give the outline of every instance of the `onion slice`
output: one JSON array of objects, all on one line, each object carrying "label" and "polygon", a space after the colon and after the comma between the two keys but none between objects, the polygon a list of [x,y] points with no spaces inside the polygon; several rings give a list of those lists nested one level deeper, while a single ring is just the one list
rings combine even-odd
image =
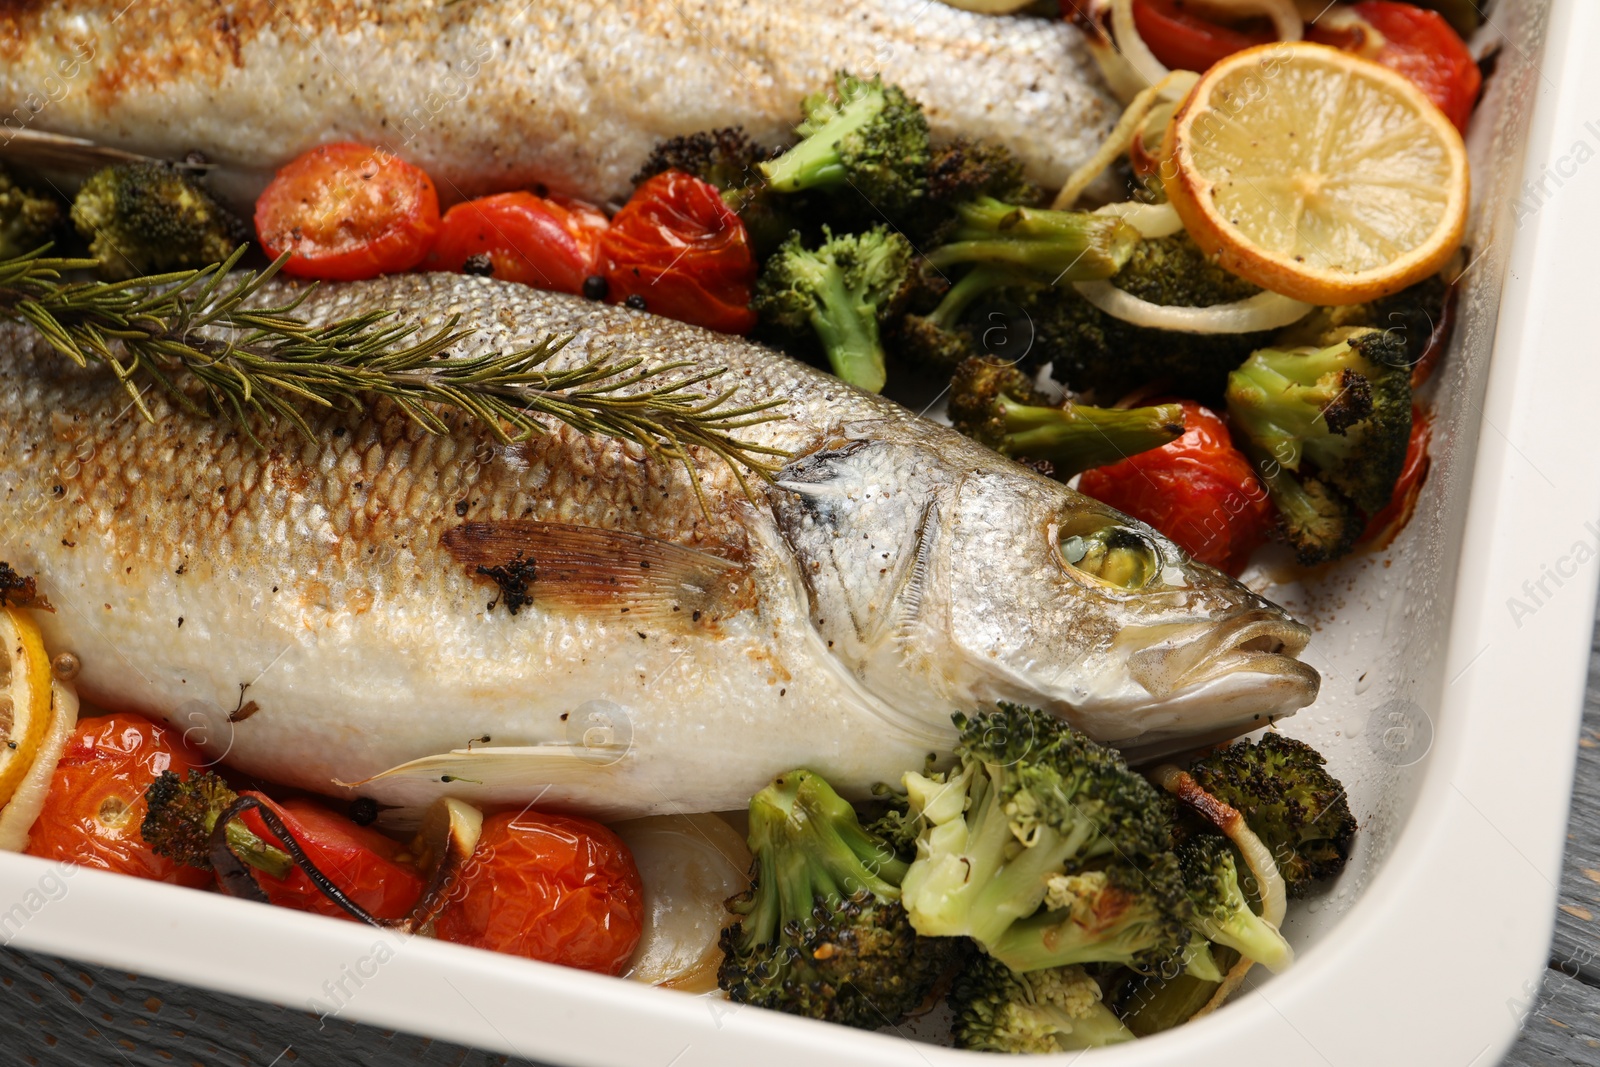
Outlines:
[{"label": "onion slice", "polygon": [[1056,210],[1069,209],[1096,178],[1120,156],[1126,153],[1141,123],[1153,108],[1163,101],[1180,99],[1188,94],[1199,79],[1193,72],[1180,71],[1166,74],[1155,84],[1137,93],[1097,151],[1070,176],[1051,205]]},{"label": "onion slice", "polygon": [[1084,299],[1112,317],[1140,326],[1176,332],[1200,334],[1237,334],[1280,328],[1298,321],[1313,309],[1313,305],[1267,291],[1237,302],[1202,307],[1161,305],[1146,301],[1114,286],[1108,280],[1073,283],[1075,288]]},{"label": "onion slice", "polygon": [[42,810],[58,763],[75,728],[79,712],[79,701],[73,686],[56,678],[52,684],[52,708],[51,719],[33,764],[8,803],[0,811],[0,851],[21,852],[27,848],[31,829]]},{"label": "onion slice", "polygon": [[1138,74],[1150,85],[1155,86],[1171,72],[1150,50],[1139,34],[1132,13],[1131,0],[1112,0],[1111,13],[1111,23],[1116,46]]},{"label": "onion slice", "polygon": [[1150,204],[1133,201],[1124,201],[1105,205],[1095,210],[1095,214],[1119,216],[1147,239],[1170,236],[1183,230],[1183,223],[1170,203]]},{"label": "onion slice", "polygon": [[958,9],[980,14],[998,15],[1009,14],[1029,5],[1034,0],[943,0],[944,4]]}]

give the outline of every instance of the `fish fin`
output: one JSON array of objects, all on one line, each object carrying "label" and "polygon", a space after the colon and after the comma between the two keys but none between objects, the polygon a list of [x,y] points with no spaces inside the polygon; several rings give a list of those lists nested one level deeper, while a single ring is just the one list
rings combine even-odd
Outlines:
[{"label": "fish fin", "polygon": [[441,542],[472,574],[498,583],[506,606],[513,614],[526,603],[545,608],[630,617],[714,619],[732,614],[751,603],[753,591],[747,567],[738,562],[649,536],[593,527],[529,520],[510,519],[466,522],[445,531]]},{"label": "fish fin", "polygon": [[574,804],[574,797],[604,797],[608,791],[602,784],[608,777],[615,780],[628,768],[625,759],[632,747],[630,741],[613,745],[551,743],[538,745],[461,749],[419,758],[351,783],[335,779],[331,784],[344,789],[356,789],[402,807],[423,808],[435,797],[446,795],[481,804],[555,805],[564,809],[580,807],[596,817],[613,817],[625,813],[625,807],[609,808],[604,801]]},{"label": "fish fin", "polygon": [[0,158],[6,165],[51,175],[70,176],[80,180],[107,166],[143,162],[157,162],[173,166],[185,172],[198,175],[212,168],[211,164],[186,161],[159,160],[97,143],[87,139],[28,129],[8,130],[8,135],[0,145]]}]

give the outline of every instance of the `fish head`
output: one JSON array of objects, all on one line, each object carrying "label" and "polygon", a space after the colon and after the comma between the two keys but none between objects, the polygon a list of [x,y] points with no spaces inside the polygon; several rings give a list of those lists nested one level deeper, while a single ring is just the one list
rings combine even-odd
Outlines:
[{"label": "fish head", "polygon": [[778,482],[790,495],[777,509],[780,525],[796,555],[811,599],[812,620],[830,647],[878,698],[932,718],[1002,700],[1044,708],[1133,756],[1150,757],[1244,734],[1311,703],[1320,685],[1317,670],[1297,659],[1311,632],[1276,605],[1212,567],[1196,562],[1153,528],[983,449],[930,450],[881,440],[853,442],[817,452],[785,469]]}]

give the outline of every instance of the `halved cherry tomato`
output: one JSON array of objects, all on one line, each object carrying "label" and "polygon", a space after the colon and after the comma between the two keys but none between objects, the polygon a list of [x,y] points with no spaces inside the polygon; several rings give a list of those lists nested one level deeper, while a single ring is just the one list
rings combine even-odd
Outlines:
[{"label": "halved cherry tomato", "polygon": [[624,971],[641,934],[643,919],[642,882],[630,852],[612,830],[586,819],[528,811],[503,813],[485,818],[478,847],[450,894],[449,902],[436,920],[435,929],[441,939],[613,975]]},{"label": "halved cherry tomato", "polygon": [[1188,9],[1183,0],[1132,0],[1132,12],[1136,29],[1154,56],[1170,69],[1203,72],[1223,58],[1236,52],[1277,39],[1269,24],[1259,20],[1236,27],[1224,25]]},{"label": "halved cherry tomato", "polygon": [[[424,882],[415,865],[401,858],[402,846],[377,831],[361,826],[309,800],[295,798],[276,803],[258,792],[240,794],[257,798],[277,814],[305,854],[345,895],[379,919],[398,919],[407,915],[423,892]],[[353,918],[318,889],[307,874],[295,867],[281,880],[258,869],[252,873],[272,904],[342,918]],[[240,817],[253,833],[275,846],[282,842],[267,829],[259,814],[252,810]]]},{"label": "halved cherry tomato", "polygon": [[494,278],[525,283],[538,289],[582,294],[584,280],[593,273],[596,244],[610,223],[598,209],[581,201],[543,198],[528,192],[510,192],[457,204],[444,215],[438,239],[424,261],[425,268],[460,272],[473,256],[487,256]]},{"label": "halved cherry tomato", "polygon": [[1360,34],[1312,26],[1308,40],[1358,52],[1403,75],[1421,88],[1459,130],[1465,130],[1481,85],[1481,73],[1461,37],[1438,12],[1388,0],[1365,0],[1353,6],[1353,13],[1380,34],[1384,44],[1369,55]]},{"label": "halved cherry tomato", "polygon": [[1215,413],[1193,401],[1182,401],[1186,431],[1178,439],[1120,462],[1084,472],[1078,486],[1082,492],[1154,527],[1198,560],[1235,576],[1242,570],[1252,553],[1267,541],[1275,523],[1272,506],[1248,459],[1233,446],[1227,427]]},{"label": "halved cherry tomato", "polygon": [[437,193],[427,174],[383,149],[351,143],[334,143],[311,149],[282,168],[256,202],[255,223],[258,239],[269,258],[287,251],[294,253],[282,269],[289,275],[330,280],[357,280],[410,269],[420,263],[435,241],[440,223]]},{"label": "halved cherry tomato", "polygon": [[1411,431],[1405,460],[1389,504],[1370,518],[1359,540],[1363,542],[1376,541],[1378,549],[1384,547],[1399,533],[1410,520],[1431,465],[1428,449],[1431,435],[1431,418],[1420,406],[1413,405]]},{"label": "halved cherry tomato", "polygon": [[178,732],[136,714],[121,713],[80,719],[55,771],[43,809],[31,831],[28,854],[163,882],[199,887],[211,883],[211,874],[155,854],[141,837],[140,828],[147,811],[144,792],[163,771],[171,770],[181,776],[205,763],[202,756],[184,744]]},{"label": "halved cherry tomato", "polygon": [[598,272],[607,279],[607,300],[642,307],[651,312],[727,333],[746,333],[755,325],[756,317],[749,307],[757,270],[746,229],[737,214],[728,207],[715,187],[681,171],[666,171],[641,184],[599,241]]}]

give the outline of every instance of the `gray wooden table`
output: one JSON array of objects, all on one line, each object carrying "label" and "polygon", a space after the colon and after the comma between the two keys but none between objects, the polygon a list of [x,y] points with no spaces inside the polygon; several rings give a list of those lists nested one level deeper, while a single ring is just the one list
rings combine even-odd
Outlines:
[{"label": "gray wooden table", "polygon": [[[286,1067],[290,1064],[341,1067],[411,1064],[439,1067],[521,1064],[525,1061],[333,1019],[321,1022],[314,1015],[64,960],[0,948],[0,1064],[39,1067],[94,1065],[149,1067]],[[1577,740],[1579,760],[1551,961],[1541,988],[1528,1006],[1522,1036],[1504,1063],[1518,1067],[1600,1067],[1600,630],[1596,628],[1582,730]]]}]

